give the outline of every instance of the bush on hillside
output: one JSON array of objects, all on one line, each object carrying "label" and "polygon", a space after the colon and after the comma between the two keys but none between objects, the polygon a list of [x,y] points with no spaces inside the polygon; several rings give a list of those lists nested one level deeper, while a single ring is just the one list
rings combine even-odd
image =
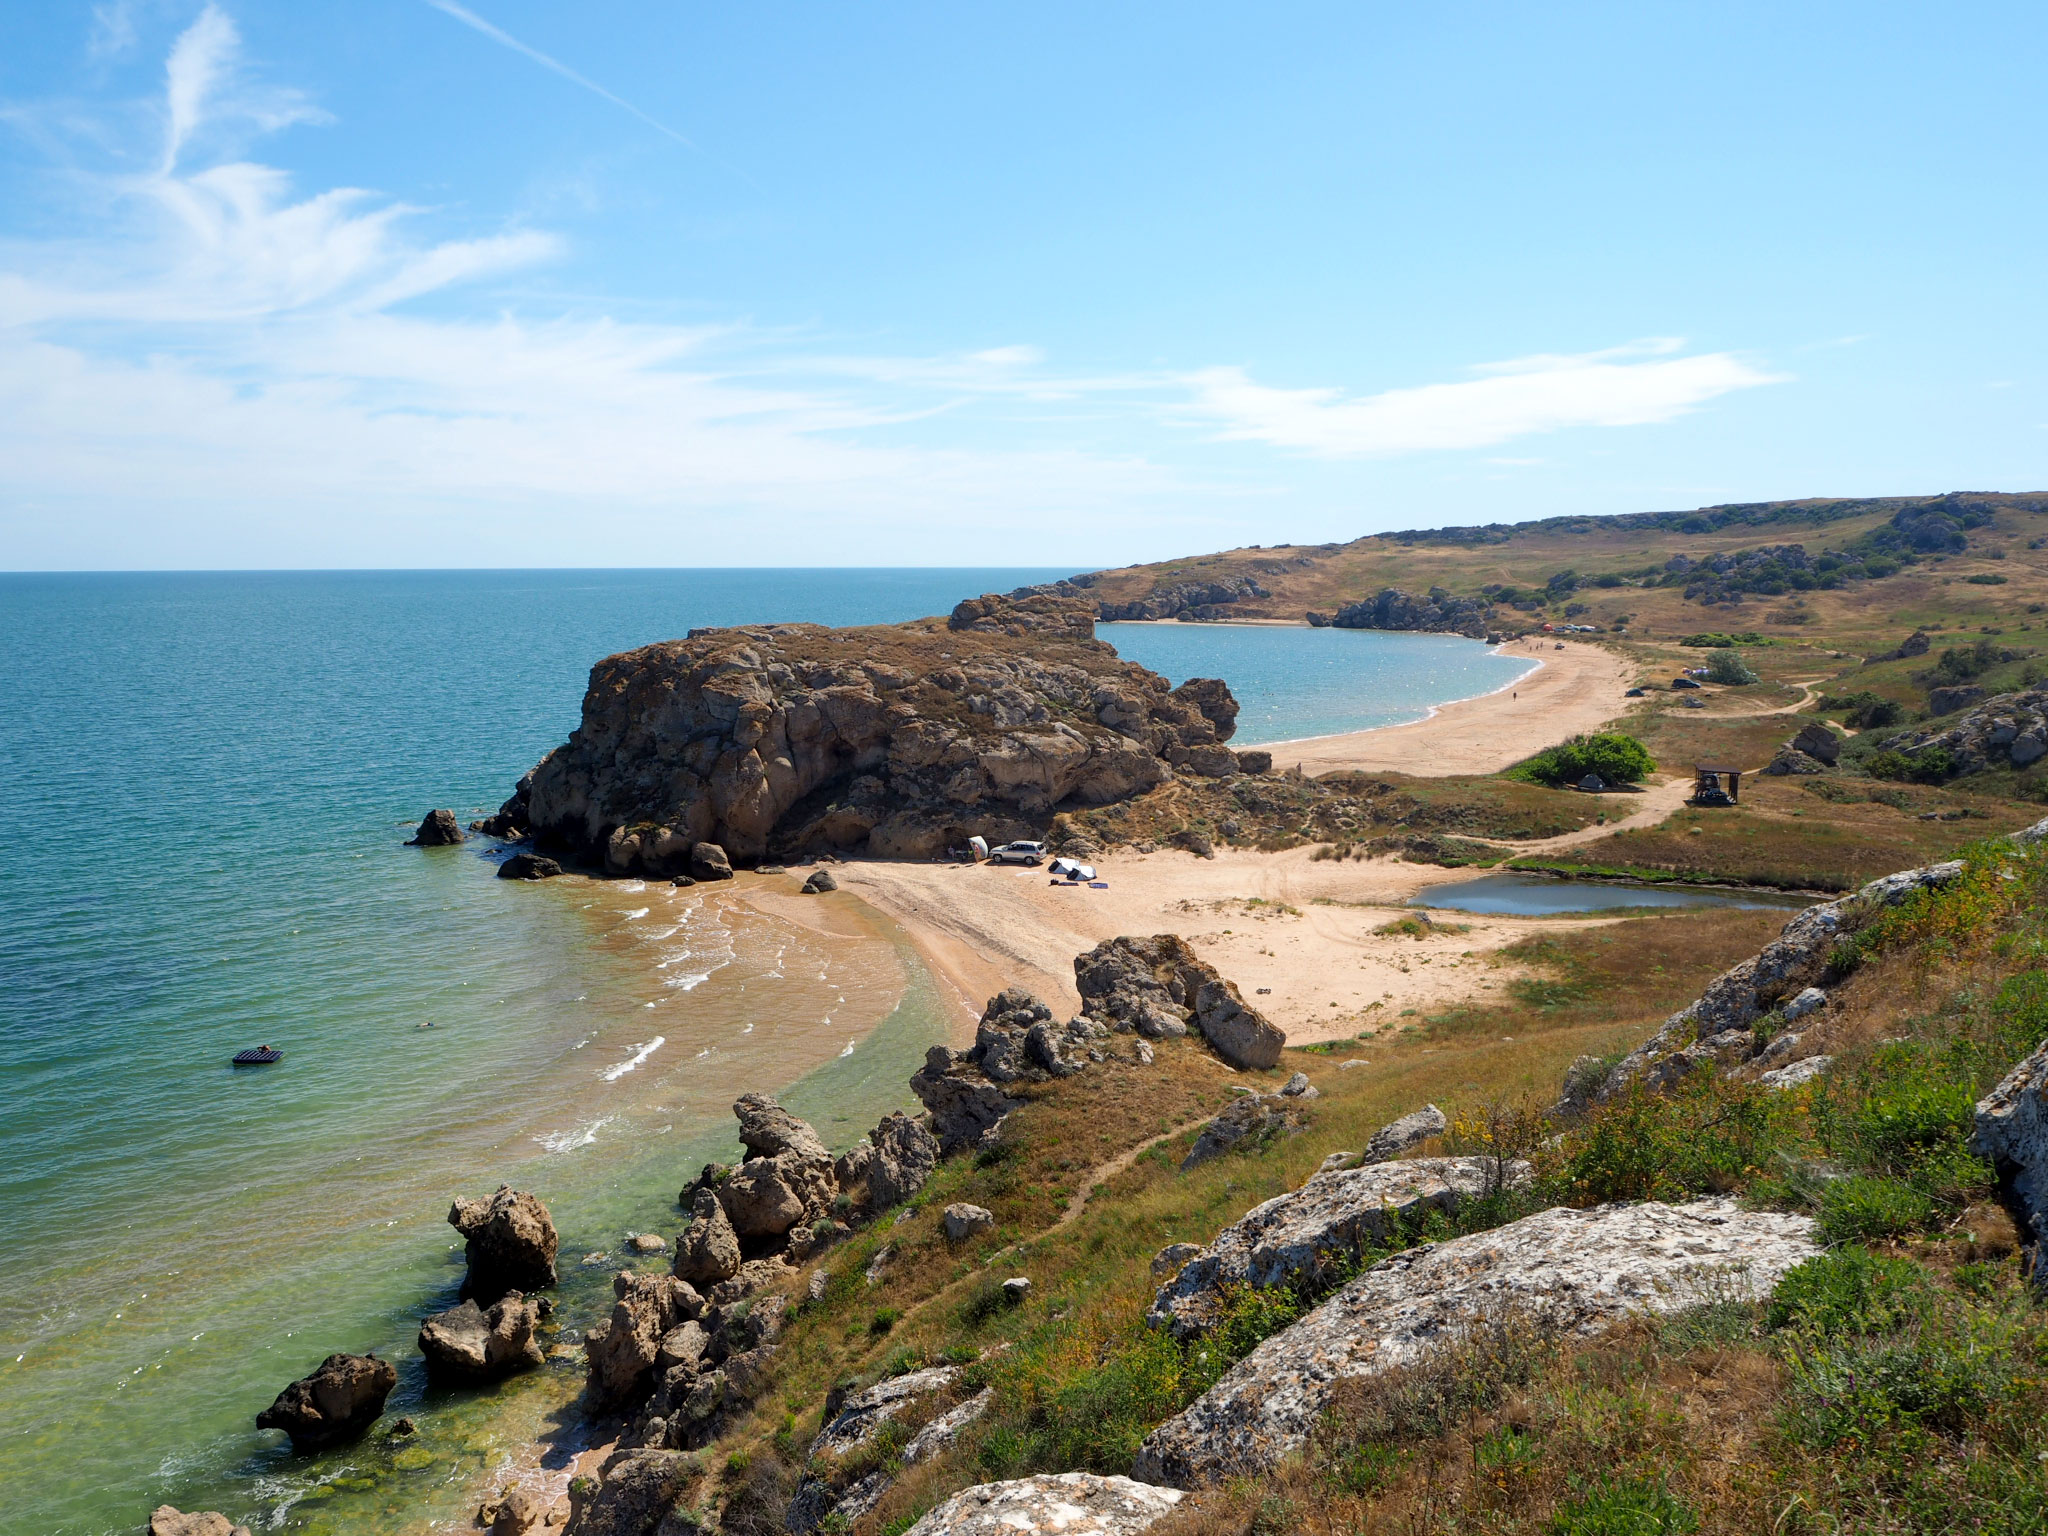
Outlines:
[{"label": "bush on hillside", "polygon": [[1758,682],[1758,676],[1745,662],[1738,650],[1717,648],[1707,661],[1707,677],[1709,681],[1726,686],[1739,686]]},{"label": "bush on hillside", "polygon": [[1594,772],[1609,783],[1638,782],[1654,769],[1656,764],[1640,741],[1622,731],[1578,735],[1538,753],[1507,771],[1510,778],[1557,787],[1579,781]]},{"label": "bush on hillside", "polygon": [[1885,727],[1903,723],[1906,709],[1896,701],[1884,698],[1868,689],[1846,695],[1822,695],[1818,707],[1824,712],[1842,712],[1846,724],[1857,730]]}]

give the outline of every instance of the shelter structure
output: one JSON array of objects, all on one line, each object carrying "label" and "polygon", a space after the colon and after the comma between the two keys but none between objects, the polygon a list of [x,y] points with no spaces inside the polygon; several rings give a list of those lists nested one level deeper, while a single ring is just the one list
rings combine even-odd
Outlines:
[{"label": "shelter structure", "polygon": [[1706,807],[1732,807],[1739,803],[1739,785],[1743,770],[1730,765],[1713,763],[1695,763],[1695,790],[1688,801],[1690,805]]}]

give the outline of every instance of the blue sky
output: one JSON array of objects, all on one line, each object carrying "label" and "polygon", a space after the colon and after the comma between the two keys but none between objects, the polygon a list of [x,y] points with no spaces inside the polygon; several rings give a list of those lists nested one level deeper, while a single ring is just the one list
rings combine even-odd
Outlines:
[{"label": "blue sky", "polygon": [[0,1],[0,566],[15,568],[528,565],[1119,563],[1251,542],[1317,542],[1391,528],[1798,496],[2048,488],[2042,11],[2022,6],[819,5],[413,0],[311,6],[263,0]]}]

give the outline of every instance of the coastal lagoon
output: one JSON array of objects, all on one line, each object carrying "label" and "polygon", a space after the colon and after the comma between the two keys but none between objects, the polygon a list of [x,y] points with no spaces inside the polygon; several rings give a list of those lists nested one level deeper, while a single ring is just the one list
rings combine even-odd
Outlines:
[{"label": "coastal lagoon", "polygon": [[1629,908],[1687,908],[1712,907],[1798,910],[1813,904],[1814,898],[1796,894],[1672,883],[1666,884],[1562,878],[1540,874],[1503,872],[1430,887],[1411,899],[1407,905],[1488,915],[1547,916]]},{"label": "coastal lagoon", "polygon": [[[828,933],[760,914],[743,900],[755,877],[714,889],[570,878],[535,886],[495,880],[486,840],[443,851],[401,846],[428,807],[481,815],[575,725],[589,665],[601,655],[705,625],[783,619],[873,623],[944,611],[959,597],[1059,575],[1039,570],[0,576],[0,792],[15,839],[0,891],[0,1199],[10,1236],[0,1259],[0,1480],[19,1528],[59,1536],[133,1532],[157,1502],[221,1508],[262,1528],[371,1533],[467,1519],[466,1496],[573,1399],[582,1374],[573,1357],[491,1393],[427,1395],[411,1341],[421,1314],[450,1302],[461,1273],[460,1244],[443,1220],[451,1197],[514,1182],[549,1201],[563,1234],[562,1341],[600,1314],[631,1231],[676,1232],[675,1190],[705,1161],[733,1154],[730,1099],[747,1088],[778,1092],[840,1146],[910,1099],[905,1079],[960,1015],[891,923],[857,916]],[[1523,666],[1468,640],[1245,626],[1104,626],[1104,639],[1173,677],[1223,675],[1245,703],[1240,741],[1285,739],[1413,718],[1435,702],[1489,690]],[[276,1390],[333,1350],[377,1350],[401,1362],[391,1413],[414,1416],[422,1434],[300,1461],[250,1427]],[[236,1073],[231,1053],[264,1042],[285,1049],[279,1067]]]}]

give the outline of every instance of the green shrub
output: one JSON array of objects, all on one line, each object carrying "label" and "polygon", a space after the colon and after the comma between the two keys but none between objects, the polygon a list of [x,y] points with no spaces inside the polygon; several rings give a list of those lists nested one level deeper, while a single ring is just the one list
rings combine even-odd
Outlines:
[{"label": "green shrub", "polygon": [[1970,1429],[2028,1381],[2012,1319],[1986,1311],[1929,1321],[1888,1337],[1842,1337],[1791,1350],[1786,1361],[1791,1390],[1783,1425],[1796,1441],[1823,1449],[1851,1438],[1866,1440],[1889,1425],[1911,1424],[1952,1434]]},{"label": "green shrub", "polygon": [[1698,1529],[1699,1513],[1672,1495],[1661,1481],[1654,1484],[1642,1478],[1619,1475],[1576,1487],[1573,1494],[1559,1505],[1546,1528],[1550,1536],[1684,1536]]},{"label": "green shrub", "polygon": [[1508,770],[1506,777],[1555,787],[1577,782],[1591,772],[1611,783],[1637,782],[1655,769],[1655,763],[1640,741],[1622,731],[1575,735],[1566,742],[1547,748]]},{"label": "green shrub", "polygon": [[1963,577],[1965,584],[1980,585],[2000,585],[2007,584],[2009,579],[2005,575],[1990,573],[1979,573]]},{"label": "green shrub", "polygon": [[2000,1033],[2000,1044],[2015,1059],[2029,1054],[2048,1039],[2048,970],[2030,970],[2005,978],[1991,1001],[1991,1011]]},{"label": "green shrub", "polygon": [[1908,1182],[1891,1177],[1855,1175],[1829,1181],[1821,1188],[1816,1233],[1822,1242],[1831,1243],[1897,1236],[1921,1228],[1932,1218],[1934,1207],[1928,1196]]},{"label": "green shrub", "polygon": [[1680,1199],[1746,1187],[1797,1137],[1797,1108],[1790,1098],[1754,1084],[1727,1081],[1710,1072],[1699,1072],[1662,1096],[1637,1087],[1592,1111],[1545,1150],[1538,1161],[1551,1188],[1570,1204],[1591,1205],[1617,1200]]},{"label": "green shrub", "polygon": [[1726,686],[1736,686],[1752,684],[1758,681],[1757,675],[1746,663],[1739,652],[1732,649],[1716,649],[1707,661],[1707,677],[1709,681]]},{"label": "green shrub", "polygon": [[1930,1297],[1927,1271],[1907,1260],[1877,1255],[1853,1245],[1806,1261],[1788,1271],[1780,1280],[1767,1309],[1766,1324],[1773,1330],[1794,1329],[1822,1338],[1887,1331],[1926,1312]]},{"label": "green shrub", "polygon": [[889,1332],[901,1318],[901,1310],[893,1307],[884,1307],[877,1310],[872,1317],[869,1327],[870,1334],[878,1337]]}]

